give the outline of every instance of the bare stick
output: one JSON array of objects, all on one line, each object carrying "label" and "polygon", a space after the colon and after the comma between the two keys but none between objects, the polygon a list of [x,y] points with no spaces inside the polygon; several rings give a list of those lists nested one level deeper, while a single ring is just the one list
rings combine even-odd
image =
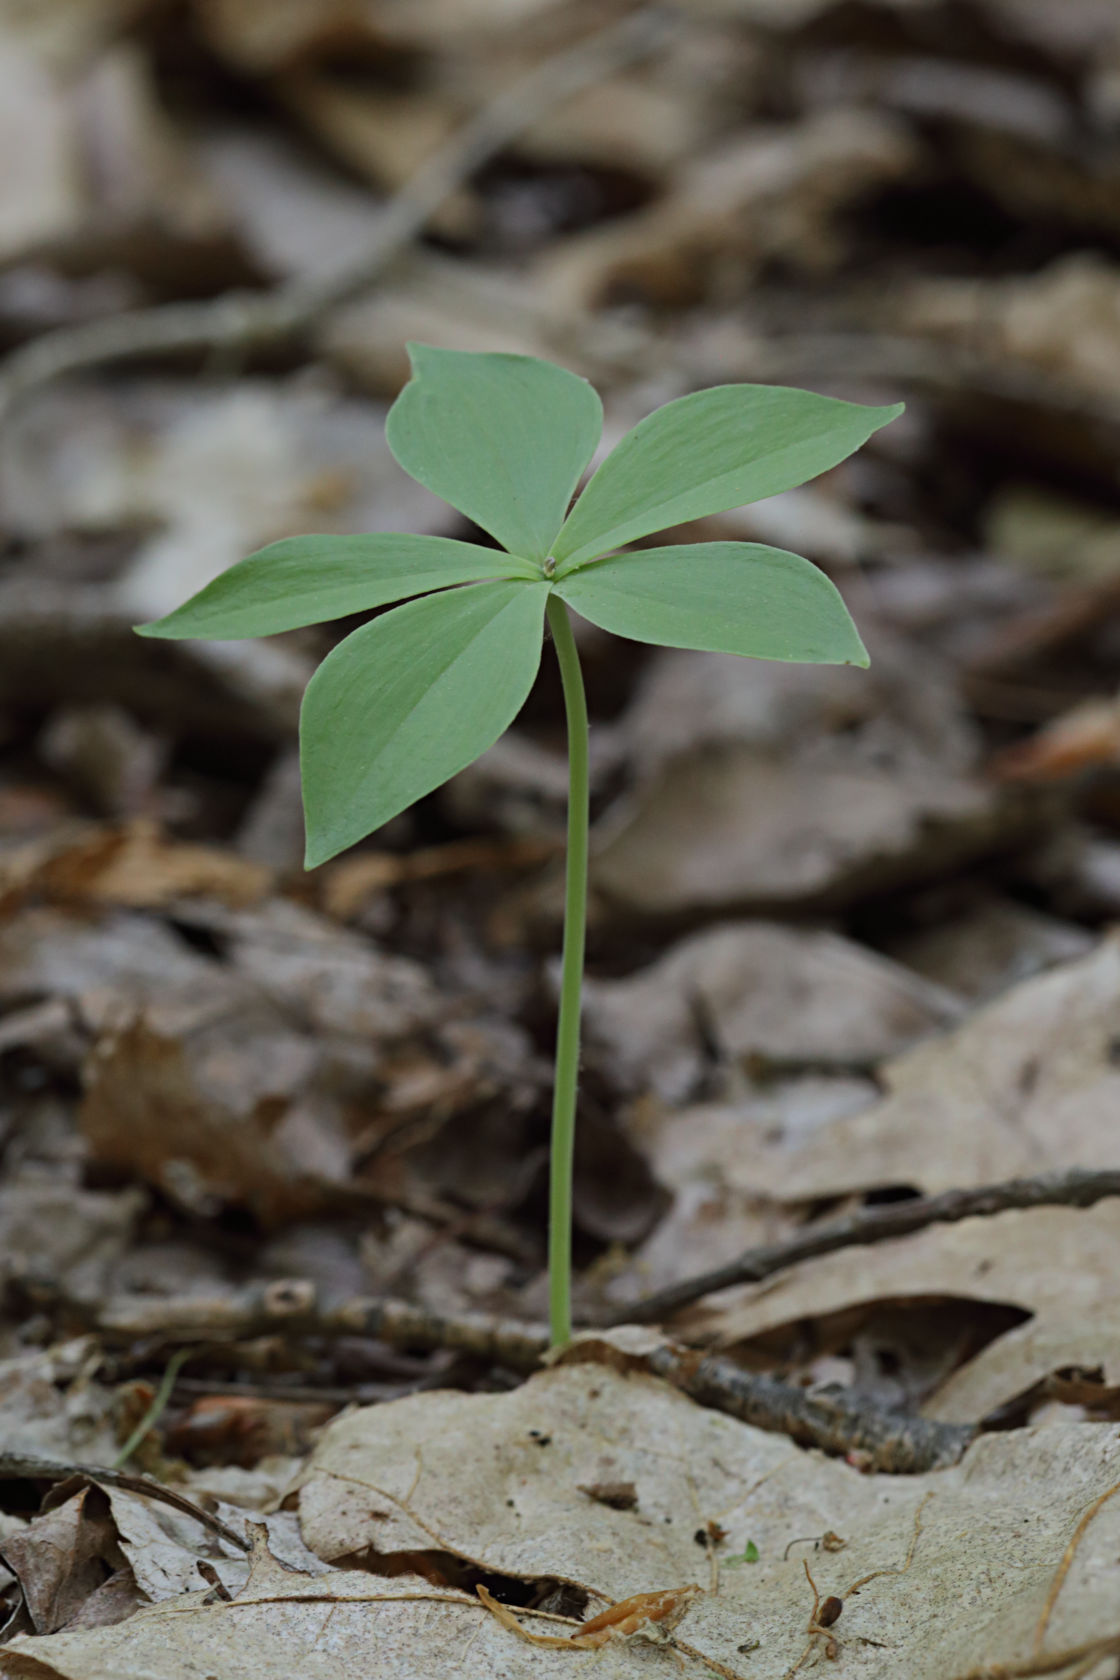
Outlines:
[{"label": "bare stick", "polygon": [[[280,1331],[287,1337],[367,1336],[408,1348],[451,1348],[515,1370],[528,1371],[537,1368],[549,1344],[547,1327],[478,1313],[446,1317],[407,1303],[360,1298],[321,1310],[311,1283],[293,1279],[223,1297],[119,1298],[81,1319],[85,1327],[116,1343],[151,1337],[170,1344],[201,1341],[230,1343]],[[868,1469],[914,1474],[957,1462],[977,1433],[975,1426],[940,1423],[882,1408],[843,1394],[814,1394],[769,1376],[750,1373],[726,1358],[709,1355],[666,1341],[646,1356],[647,1368],[682,1389],[699,1403],[835,1454],[859,1453]],[[589,1357],[578,1339],[567,1357]]]},{"label": "bare stick", "polygon": [[933,1196],[863,1208],[839,1220],[809,1228],[784,1241],[749,1249],[729,1263],[651,1294],[612,1313],[599,1322],[609,1324],[662,1322],[681,1308],[717,1290],[762,1281],[801,1262],[853,1246],[865,1246],[910,1234],[935,1224],[1045,1206],[1089,1207],[1104,1198],[1120,1195],[1120,1170],[1075,1170],[1013,1180],[985,1187],[949,1190]]},{"label": "bare stick", "polygon": [[247,351],[297,338],[330,310],[367,290],[424,228],[435,210],[485,163],[530,127],[544,112],[588,86],[663,47],[676,34],[674,14],[655,4],[545,60],[469,121],[419,168],[407,185],[389,202],[371,246],[351,263],[329,275],[293,281],[267,293],[230,293],[214,300],[133,310],[108,319],[51,331],[14,352],[0,368],[0,419],[24,395],[56,377],[127,359],[186,352]]}]

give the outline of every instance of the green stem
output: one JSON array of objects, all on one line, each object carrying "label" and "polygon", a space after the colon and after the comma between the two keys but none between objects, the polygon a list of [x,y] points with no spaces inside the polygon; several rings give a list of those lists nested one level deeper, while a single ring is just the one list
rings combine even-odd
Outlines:
[{"label": "green stem", "polygon": [[588,871],[589,815],[589,745],[586,701],[578,654],[566,606],[554,593],[546,606],[562,679],[567,723],[569,763],[569,797],[562,972],[556,1052],[550,1165],[549,1266],[550,1329],[552,1346],[562,1346],[571,1339],[571,1252],[573,1167],[580,1042],[581,993],[584,961]]},{"label": "green stem", "polygon": [[118,1469],[123,1467],[157,1422],[167,1406],[182,1366],[191,1355],[199,1351],[197,1347],[180,1350],[171,1356],[159,1386],[149,1406],[114,1460],[111,1468]]}]

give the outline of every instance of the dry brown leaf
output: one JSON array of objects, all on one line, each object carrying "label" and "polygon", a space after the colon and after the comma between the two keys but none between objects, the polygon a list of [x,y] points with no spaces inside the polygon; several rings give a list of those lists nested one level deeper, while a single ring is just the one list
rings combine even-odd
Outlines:
[{"label": "dry brown leaf", "polygon": [[[100,1488],[86,1486],[63,1503],[33,1519],[23,1531],[0,1544],[0,1554],[18,1578],[33,1627],[38,1634],[51,1634],[71,1623],[106,1580],[124,1566],[125,1560],[118,1542],[106,1495]],[[140,1599],[136,1593],[123,1615],[128,1615]]]},{"label": "dry brown leaf", "polygon": [[89,1000],[91,1009],[97,996],[115,993],[134,999],[150,998],[159,992],[215,981],[215,963],[189,948],[164,923],[152,917],[127,912],[91,911],[80,917],[60,908],[35,906],[0,920],[0,1000],[7,1009],[26,998]]},{"label": "dry brown leaf", "polygon": [[873,1081],[851,1077],[775,1079],[735,1101],[669,1109],[654,1101],[634,1104],[626,1123],[633,1144],[646,1157],[657,1181],[672,1192],[673,1205],[642,1244],[626,1257],[608,1255],[591,1278],[605,1299],[617,1305],[701,1271],[729,1262],[749,1247],[778,1240],[797,1224],[794,1211],[777,1204],[771,1192],[782,1183],[784,1158],[804,1144],[805,1137],[837,1119],[866,1108],[877,1094]]},{"label": "dry brown leaf", "polygon": [[77,153],[65,95],[35,55],[8,36],[0,42],[0,149],[5,159],[4,191],[0,199],[0,258],[6,263],[35,254],[76,225],[82,213],[83,199]]},{"label": "dry brown leaf", "polygon": [[837,906],[878,887],[918,880],[995,849],[1028,822],[1030,814],[996,802],[989,788],[936,764],[904,742],[884,741],[879,763],[852,743],[818,742],[793,762],[750,747],[706,748],[668,766],[640,790],[631,807],[618,813],[593,862],[593,885],[620,910],[656,917],[716,909],[765,911],[811,903]]},{"label": "dry brown leaf", "polygon": [[1090,954],[1015,987],[946,1036],[915,1048],[881,1070],[887,1093],[880,1103],[819,1133],[797,1156],[785,1159],[773,1192],[790,1201],[805,1201],[887,1186],[909,1186],[926,1193],[1080,1166],[1114,1168],[1120,1156],[1116,1127],[1120,1080],[1115,1051],[1120,994],[1120,935],[1110,934]]},{"label": "dry brown leaf", "polygon": [[870,1064],[959,1017],[960,1007],[953,995],[855,944],[831,934],[801,931],[763,923],[726,925],[681,941],[650,967],[623,980],[588,982],[585,989],[587,1043],[606,1059],[612,1075],[639,1089],[653,1088],[666,1101],[679,1101],[689,1095],[708,1060],[714,1056],[742,1065],[755,1061],[833,1064],[840,1067]]},{"label": "dry brown leaf", "polygon": [[74,144],[81,158],[85,199],[81,220],[53,243],[49,254],[80,270],[119,266],[157,283],[175,283],[189,264],[195,286],[228,284],[244,277],[245,264],[227,211],[184,139],[172,125],[160,103],[146,57],[134,43],[119,43],[100,56],[77,88],[68,90],[68,108],[74,127]]},{"label": "dry brown leaf", "polygon": [[192,1212],[213,1214],[226,1204],[247,1205],[266,1223],[319,1209],[323,1198],[314,1181],[345,1176],[350,1159],[339,1119],[327,1099],[317,1099],[307,1090],[319,1057],[313,1044],[215,988],[207,999],[179,1009],[139,1012],[102,1035],[88,1060],[79,1122],[93,1158],[156,1184],[174,1203]]},{"label": "dry brown leaf", "polygon": [[668,650],[652,659],[617,727],[638,782],[602,819],[592,867],[594,884],[610,903],[634,914],[669,916],[719,908],[756,910],[809,902],[829,905],[921,877],[988,850],[1039,818],[1035,803],[1020,790],[1001,799],[978,777],[976,732],[963,714],[951,673],[921,649],[864,624],[872,654],[871,674],[840,667],[803,667]]},{"label": "dry brown leaf", "polygon": [[149,819],[136,819],[124,825],[55,833],[8,854],[0,866],[0,895],[10,901],[35,895],[74,905],[162,908],[180,898],[202,895],[236,906],[257,903],[272,885],[272,870],[223,849],[168,840]]},{"label": "dry brown leaf", "polygon": [[412,959],[385,951],[363,936],[340,927],[306,909],[282,899],[271,899],[259,907],[206,918],[210,927],[229,941],[229,959],[236,974],[246,977],[254,991],[275,1001],[286,1013],[325,1038],[360,1039],[374,1049],[432,1026],[448,1014],[449,1000],[437,990],[429,970]]},{"label": "dry brown leaf", "polygon": [[[91,1374],[101,1360],[91,1338],[81,1337],[0,1361],[0,1435],[7,1450],[71,1462],[109,1463],[118,1451],[113,1392],[93,1381]],[[65,1226],[65,1216],[56,1209],[51,1211],[55,1229]],[[99,1280],[89,1292],[103,1295],[106,1283]]]},{"label": "dry brown leaf", "polygon": [[342,48],[376,55],[379,39],[375,9],[362,0],[193,0],[192,8],[200,26],[216,50],[244,70],[266,74],[323,53],[330,55]]}]

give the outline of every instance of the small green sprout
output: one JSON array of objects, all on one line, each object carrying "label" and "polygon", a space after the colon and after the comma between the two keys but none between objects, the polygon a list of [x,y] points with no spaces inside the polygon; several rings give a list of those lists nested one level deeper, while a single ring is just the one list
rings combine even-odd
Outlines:
[{"label": "small green sprout", "polygon": [[730,1556],[721,1560],[723,1566],[737,1566],[745,1564],[753,1564],[759,1562],[760,1554],[757,1544],[752,1540],[747,1540],[743,1553]]},{"label": "small green sprout", "polygon": [[558,1346],[571,1338],[571,1201],[587,890],[589,803],[587,710],[569,609],[609,632],[648,643],[787,661],[868,664],[863,645],[834,584],[808,560],[753,542],[704,542],[618,552],[657,531],[780,493],[835,466],[902,408],[869,407],[783,387],[737,384],[704,390],[669,403],[640,422],[605,459],[569,512],[569,502],[601,439],[602,405],[590,383],[555,365],[528,356],[455,352],[411,344],[412,377],[389,412],[387,442],[403,469],[491,535],[501,547],[413,534],[310,535],[278,541],[234,565],[176,610],[138,630],[154,637],[230,639],[268,635],[404,601],[348,635],[320,664],[304,693],[300,729],[307,868],[323,864],[444,783],[493,745],[515,719],[535,682],[547,618],[560,667],[568,728],[569,794],[565,916],[552,1127],[549,1252],[551,1334]]}]

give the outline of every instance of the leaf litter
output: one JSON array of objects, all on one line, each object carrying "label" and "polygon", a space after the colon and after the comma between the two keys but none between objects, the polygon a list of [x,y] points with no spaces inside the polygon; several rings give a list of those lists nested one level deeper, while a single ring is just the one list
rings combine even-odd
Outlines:
[{"label": "leaf litter", "polygon": [[[521,1381],[538,1345],[557,848],[564,814],[558,695],[547,667],[512,735],[366,850],[305,880],[293,737],[300,690],[332,633],[153,658],[130,632],[253,546],[301,530],[395,529],[477,538],[387,458],[383,412],[407,374],[404,340],[555,358],[605,391],[609,440],[668,398],[733,379],[800,384],[909,412],[864,455],[803,490],[679,529],[681,542],[754,539],[807,550],[838,580],[871,645],[868,675],[613,646],[581,625],[593,718],[596,874],[576,1218],[584,1313],[618,1316],[664,1285],[909,1198],[1084,1168],[1114,1169],[1116,826],[1115,20],[1094,0],[966,0],[959,6],[755,0],[689,10],[674,49],[604,73],[465,173],[381,276],[269,346],[202,337],[197,364],[156,350],[112,369],[120,310],[279,299],[289,283],[323,285],[379,237],[424,153],[532,69],[624,10],[539,0],[331,6],[98,4],[6,8],[0,26],[7,149],[0,284],[0,490],[0,1451],[4,1675],[378,1674],[711,1672],[779,1678],[825,1665],[938,1679],[1116,1671],[1116,1200],[1007,1208],[799,1263],[675,1311],[678,1376],[713,1348],[738,1378],[784,1381],[819,1408],[986,1428],[952,1467],[903,1478],[791,1444],[641,1373],[631,1339]],[[21,356],[89,329],[93,360],[9,403]],[[676,1640],[533,1647],[486,1609],[479,1587],[528,1631],[567,1641],[586,1622]],[[108,1469],[153,1406],[154,1418],[117,1483]]]}]

